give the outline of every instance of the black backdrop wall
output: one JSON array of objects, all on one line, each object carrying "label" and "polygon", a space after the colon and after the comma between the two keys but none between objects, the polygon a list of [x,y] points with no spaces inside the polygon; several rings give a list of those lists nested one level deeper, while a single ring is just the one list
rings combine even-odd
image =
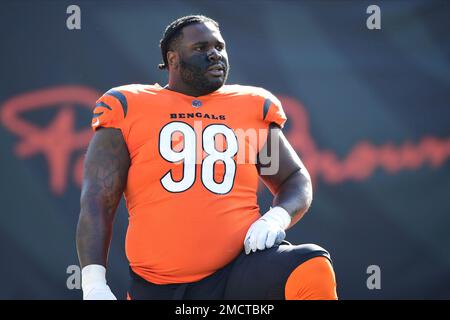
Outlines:
[{"label": "black backdrop wall", "polygon": [[[450,42],[448,37],[450,8],[449,1],[395,1],[75,1],[13,1],[0,3],[1,54],[0,59],[0,131],[1,153],[0,205],[1,299],[78,299],[82,291],[67,289],[67,268],[78,263],[75,244],[75,229],[78,217],[83,155],[90,138],[90,113],[96,98],[111,87],[131,83],[166,83],[166,73],[155,68],[161,59],[158,44],[165,26],[180,15],[202,13],[218,20],[227,43],[232,69],[229,82],[266,87],[281,99],[289,118],[286,133],[312,174],[315,186],[314,202],[310,211],[298,225],[288,232],[288,240],[295,243],[313,242],[328,248],[334,259],[341,299],[450,299],[450,160]],[[109,259],[109,284],[119,297],[124,298],[128,276],[124,248],[127,214],[122,203],[115,222],[115,232]],[[367,6],[377,4],[381,10],[381,30],[369,30],[366,26]],[[66,8],[76,3],[81,10],[81,30],[68,30]],[[380,266],[381,289],[370,290],[367,286],[367,268],[372,265]],[[261,192],[261,208],[267,209],[271,198],[267,192]]]}]

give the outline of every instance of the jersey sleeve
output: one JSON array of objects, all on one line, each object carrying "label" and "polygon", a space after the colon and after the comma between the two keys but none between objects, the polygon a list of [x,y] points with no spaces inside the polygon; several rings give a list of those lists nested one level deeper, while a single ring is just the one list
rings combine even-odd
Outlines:
[{"label": "jersey sleeve", "polygon": [[276,98],[273,94],[266,90],[264,90],[263,117],[263,121],[267,123],[267,124],[274,123],[283,129],[285,123],[287,119],[286,115],[282,107],[282,105],[278,98]]},{"label": "jersey sleeve", "polygon": [[93,117],[91,122],[91,126],[94,131],[101,127],[106,127],[115,128],[123,130],[124,122],[126,116],[127,110],[127,100],[125,95],[121,91],[114,89],[108,91],[96,101],[95,107],[93,111]]}]

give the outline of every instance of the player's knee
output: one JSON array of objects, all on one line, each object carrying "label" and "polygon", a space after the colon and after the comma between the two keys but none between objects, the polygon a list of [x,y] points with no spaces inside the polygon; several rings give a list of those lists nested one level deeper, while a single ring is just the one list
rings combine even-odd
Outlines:
[{"label": "player's knee", "polygon": [[320,246],[315,244],[303,244],[299,245],[291,245],[289,249],[288,249],[293,255],[296,260],[298,264],[304,263],[303,262],[315,257],[322,256],[327,258],[331,260],[330,254],[327,250]]},{"label": "player's knee", "polygon": [[286,282],[285,289],[285,298],[289,300],[328,300],[337,299],[335,274],[331,263],[329,253],[320,246],[312,244],[298,246],[294,249],[299,255],[299,262],[296,268],[290,274]]}]

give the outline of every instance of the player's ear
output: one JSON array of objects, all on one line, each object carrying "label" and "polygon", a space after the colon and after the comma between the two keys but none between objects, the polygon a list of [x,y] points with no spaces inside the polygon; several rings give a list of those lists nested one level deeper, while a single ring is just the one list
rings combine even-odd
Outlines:
[{"label": "player's ear", "polygon": [[169,68],[173,69],[177,69],[179,65],[179,53],[176,51],[168,51],[167,54],[167,58],[169,66]]}]

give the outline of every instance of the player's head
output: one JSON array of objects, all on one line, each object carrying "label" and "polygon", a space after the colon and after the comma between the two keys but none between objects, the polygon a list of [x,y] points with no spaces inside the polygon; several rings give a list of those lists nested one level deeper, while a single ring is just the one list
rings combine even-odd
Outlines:
[{"label": "player's head", "polygon": [[183,82],[183,85],[191,88],[200,95],[211,93],[221,87],[226,81],[229,70],[228,56],[225,47],[225,42],[221,35],[218,23],[212,19],[201,15],[192,15],[179,18],[168,25],[160,42],[163,63],[158,66],[161,69],[168,69],[170,78]]}]

